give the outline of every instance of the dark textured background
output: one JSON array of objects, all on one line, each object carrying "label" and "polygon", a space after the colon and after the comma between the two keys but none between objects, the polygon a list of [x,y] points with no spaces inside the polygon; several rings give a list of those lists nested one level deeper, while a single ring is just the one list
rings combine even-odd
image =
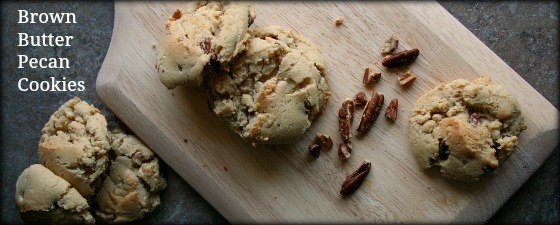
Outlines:
[{"label": "dark textured background", "polygon": [[[1,150],[0,154],[1,176],[1,224],[22,224],[14,202],[15,183],[20,173],[30,165],[38,162],[37,147],[42,127],[54,111],[73,96],[77,96],[98,107],[108,119],[110,128],[121,127],[121,123],[100,101],[95,91],[95,80],[109,46],[113,25],[114,9],[113,2],[2,2],[1,23],[2,60],[1,69]],[[558,77],[558,2],[454,2],[439,2],[454,16],[557,108],[559,84]],[[547,161],[496,214],[488,223],[549,223],[559,224],[559,151],[557,147]],[[228,223],[224,218],[172,170],[164,164],[162,169],[169,186],[161,193],[162,205],[138,224],[217,223]],[[17,88],[17,81],[24,76],[32,80],[48,80],[50,76],[61,79],[85,81],[86,91],[80,92],[20,92]],[[17,9],[25,9],[31,12],[76,12],[78,24],[17,24]],[[25,32],[31,35],[40,35],[44,33],[56,35],[73,35],[72,47],[17,47],[17,32]],[[71,69],[17,69],[17,54],[25,54],[31,57],[66,57],[71,59]]]}]

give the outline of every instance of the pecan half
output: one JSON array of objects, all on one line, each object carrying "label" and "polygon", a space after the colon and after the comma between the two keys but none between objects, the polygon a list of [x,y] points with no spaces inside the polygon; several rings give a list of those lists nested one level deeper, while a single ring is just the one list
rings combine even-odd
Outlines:
[{"label": "pecan half", "polygon": [[468,122],[474,126],[475,126],[479,123],[480,119],[480,115],[479,117],[478,113],[475,112],[471,114],[468,119]]},{"label": "pecan half", "polygon": [[348,99],[345,99],[339,111],[338,119],[339,123],[339,130],[343,140],[347,141],[351,137],[350,132],[350,127],[353,120],[354,107],[352,99],[346,98]]},{"label": "pecan half", "polygon": [[360,107],[364,106],[367,102],[367,98],[364,92],[358,92],[354,97],[353,99],[354,103],[354,107]]},{"label": "pecan half", "polygon": [[381,73],[377,72],[374,72],[368,67],[367,66],[364,70],[363,80],[361,81],[365,84],[368,84],[372,81],[378,82],[379,81],[381,77]]},{"label": "pecan half", "polygon": [[386,109],[385,114],[385,116],[393,121],[396,121],[398,108],[398,99],[396,98],[394,98],[389,104]]},{"label": "pecan half", "polygon": [[176,20],[181,18],[182,14],[182,12],[178,9],[173,13],[172,18],[176,19]]},{"label": "pecan half", "polygon": [[381,110],[384,103],[384,95],[378,92],[374,91],[372,95],[370,100],[367,102],[361,118],[360,122],[356,131],[356,135],[361,135],[366,133],[371,127],[379,115]]},{"label": "pecan half", "polygon": [[407,70],[407,71],[400,75],[398,77],[399,84],[402,86],[406,86],[411,84],[412,83],[416,80],[416,76],[409,70]]},{"label": "pecan half", "polygon": [[392,68],[402,66],[408,64],[412,62],[417,58],[419,54],[419,50],[417,49],[413,49],[409,50],[406,50],[387,57],[382,60],[382,65],[388,68]]},{"label": "pecan half", "polygon": [[321,149],[319,145],[317,144],[313,144],[308,147],[309,151],[310,154],[315,157],[319,157],[320,153],[320,149]]},{"label": "pecan half", "polygon": [[391,54],[396,50],[398,46],[399,40],[397,39],[393,36],[390,37],[390,38],[386,40],[382,48],[381,49],[381,53],[383,56]]},{"label": "pecan half", "polygon": [[318,144],[327,149],[331,149],[333,146],[333,142],[330,136],[321,133],[317,133],[316,135],[316,139],[318,142]]},{"label": "pecan half", "polygon": [[356,191],[360,186],[362,184],[366,177],[369,173],[371,169],[371,163],[369,160],[365,160],[354,172],[346,177],[341,186],[342,186],[340,193],[342,195],[347,195],[352,193]]},{"label": "pecan half", "polygon": [[338,144],[338,155],[341,160],[345,161],[350,158],[352,150],[352,143],[349,141],[343,141],[343,142]]}]

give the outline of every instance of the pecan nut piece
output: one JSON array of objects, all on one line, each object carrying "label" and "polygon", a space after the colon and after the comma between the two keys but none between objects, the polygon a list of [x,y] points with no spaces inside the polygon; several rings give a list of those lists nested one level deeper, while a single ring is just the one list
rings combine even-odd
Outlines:
[{"label": "pecan nut piece", "polygon": [[341,160],[344,161],[348,160],[350,158],[352,150],[352,143],[349,141],[345,141],[343,142],[338,144],[338,155]]},{"label": "pecan nut piece", "polygon": [[396,98],[392,100],[391,101],[387,107],[385,112],[385,116],[393,121],[396,121],[398,109],[398,99]]},{"label": "pecan nut piece", "polygon": [[339,130],[343,140],[348,141],[351,136],[350,131],[350,127],[353,120],[354,109],[353,100],[348,98],[346,98],[342,104],[341,108],[339,110],[338,120],[339,122]]},{"label": "pecan nut piece", "polygon": [[372,126],[375,121],[378,117],[381,111],[382,107],[384,103],[384,95],[378,92],[374,91],[372,95],[370,100],[367,102],[361,118],[360,122],[356,131],[356,135],[361,135],[366,133]]},{"label": "pecan nut piece", "polygon": [[468,121],[468,122],[474,126],[475,126],[479,123],[480,119],[480,115],[479,117],[478,113],[474,112],[469,116]]},{"label": "pecan nut piece", "polygon": [[317,144],[313,144],[308,147],[309,151],[310,154],[315,157],[319,157],[320,153],[320,149],[321,149],[319,145]]},{"label": "pecan nut piece", "polygon": [[354,172],[346,177],[341,186],[342,186],[340,193],[342,195],[347,195],[352,193],[356,191],[360,186],[362,184],[366,177],[369,173],[371,169],[371,163],[369,160],[365,160]]},{"label": "pecan nut piece", "polygon": [[316,135],[316,139],[318,142],[318,144],[327,149],[331,149],[333,146],[333,142],[330,136],[321,133],[317,133]]},{"label": "pecan nut piece", "polygon": [[354,107],[360,107],[364,106],[367,102],[367,98],[364,92],[358,92],[354,97],[353,99],[354,103]]},{"label": "pecan nut piece", "polygon": [[171,17],[177,20],[178,19],[180,19],[182,15],[182,13],[178,8],[173,14]]},{"label": "pecan nut piece", "polygon": [[400,67],[401,66],[408,64],[412,62],[417,58],[419,54],[419,50],[417,49],[413,49],[409,50],[406,50],[387,57],[382,60],[382,65],[388,68]]},{"label": "pecan nut piece", "polygon": [[381,73],[372,71],[369,67],[366,67],[364,70],[363,80],[361,81],[365,84],[369,84],[372,81],[378,82],[381,78]]},{"label": "pecan nut piece", "polygon": [[383,56],[391,54],[396,50],[398,46],[399,40],[397,39],[393,36],[390,37],[390,38],[386,40],[382,48],[381,49],[381,53]]},{"label": "pecan nut piece", "polygon": [[416,76],[409,70],[408,70],[402,74],[398,76],[398,81],[401,86],[405,86],[409,85],[415,81],[416,80]]}]

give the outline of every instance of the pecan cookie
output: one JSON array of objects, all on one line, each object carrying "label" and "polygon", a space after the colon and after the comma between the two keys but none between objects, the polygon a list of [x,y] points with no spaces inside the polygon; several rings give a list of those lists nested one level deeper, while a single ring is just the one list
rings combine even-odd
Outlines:
[{"label": "pecan cookie", "polygon": [[331,94],[325,76],[325,69],[323,59],[320,53],[313,44],[296,35],[291,29],[274,26],[249,30],[251,37],[248,42],[247,49],[231,62],[231,70],[227,72],[218,72],[212,75],[209,83],[214,99],[212,108],[217,115],[226,119],[234,130],[244,139],[254,144],[281,144],[294,142],[303,134],[310,125],[315,116],[322,112]]},{"label": "pecan cookie", "polygon": [[68,181],[71,184],[86,198],[91,197],[100,183],[102,175],[107,167],[108,161],[107,153],[110,147],[107,135],[107,123],[105,118],[98,109],[79,98],[75,97],[62,105],[50,118],[42,130],[42,134],[39,146],[39,159],[40,163],[57,175]]},{"label": "pecan cookie", "polygon": [[52,173],[51,171],[40,164],[34,164],[23,171],[16,183],[16,205],[24,221],[29,224],[95,224],[95,221],[89,211],[89,206],[86,199],[81,196],[79,192],[66,181],[60,177]]},{"label": "pecan cookie", "polygon": [[146,146],[140,139],[133,135],[127,135],[119,131],[115,131],[111,136],[111,147],[116,156],[112,161],[109,175],[103,182],[96,196],[96,201],[98,208],[96,215],[102,220],[107,223],[126,223],[143,217],[154,210],[160,204],[159,191],[163,190],[166,186],[166,182],[159,172],[159,162],[158,158],[151,149]]},{"label": "pecan cookie", "polygon": [[211,2],[191,3],[184,9],[179,9],[168,18],[160,43],[160,47],[157,58],[156,68],[160,76],[160,80],[169,89],[182,85],[197,86],[202,84],[205,70],[209,65],[215,69],[228,70],[229,61],[245,48],[245,43],[249,36],[247,30],[254,20],[256,16],[252,5],[238,2],[227,3]]},{"label": "pecan cookie", "polygon": [[501,163],[511,155],[517,144],[518,134],[526,128],[518,103],[507,89],[500,85],[491,84],[490,78],[479,78],[472,81],[461,79],[453,81],[447,84],[442,84],[420,97],[412,109],[409,127],[409,138],[412,144],[412,150],[417,161],[421,167],[428,168],[435,166],[440,167],[441,172],[444,177],[469,182],[477,181],[481,175],[494,171]]}]

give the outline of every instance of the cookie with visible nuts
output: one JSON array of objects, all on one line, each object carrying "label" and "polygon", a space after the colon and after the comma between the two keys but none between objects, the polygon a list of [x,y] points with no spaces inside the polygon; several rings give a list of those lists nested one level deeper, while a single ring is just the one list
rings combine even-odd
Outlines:
[{"label": "cookie with visible nuts", "polygon": [[89,211],[90,208],[87,201],[72,185],[62,178],[56,175],[40,164],[34,164],[24,170],[19,177],[16,183],[15,199],[17,207],[24,221],[29,224],[95,224],[95,220]]},{"label": "cookie with visible nuts", "polygon": [[119,131],[111,133],[111,146],[116,156],[112,161],[110,171],[108,177],[104,179],[99,191],[96,196],[96,203],[98,207],[96,214],[103,222],[110,223],[124,223],[139,219],[151,212],[160,204],[159,191],[163,190],[166,186],[166,182],[159,172],[159,159],[150,148],[134,135],[127,135]]},{"label": "cookie with visible nuts", "polygon": [[232,62],[230,73],[224,72],[212,74],[209,84],[214,99],[212,108],[215,114],[225,119],[236,133],[246,140],[254,144],[282,144],[295,142],[309,127],[314,118],[322,112],[330,96],[330,92],[325,75],[324,61],[320,53],[314,45],[296,34],[290,29],[276,26],[253,29],[249,31],[252,35],[246,50]]},{"label": "cookie with visible nuts", "polygon": [[489,78],[479,78],[472,81],[461,79],[445,84],[441,84],[418,99],[412,110],[409,125],[409,139],[412,144],[412,150],[417,162],[422,168],[439,167],[443,177],[468,182],[475,182],[484,174],[492,172],[510,156],[516,147],[519,133],[526,129],[523,116],[517,102],[511,94],[505,87],[491,83]]},{"label": "cookie with visible nuts", "polygon": [[107,123],[105,118],[98,109],[79,98],[75,97],[62,105],[57,111],[53,113],[48,121],[42,130],[42,134],[39,145],[39,159],[40,163],[57,175],[62,177],[75,187],[83,196],[87,198],[92,196],[95,192],[101,181],[101,176],[105,171],[108,165],[109,160],[107,155],[110,147],[107,135]]},{"label": "cookie with visible nuts", "polygon": [[227,3],[215,2],[193,3],[187,4],[186,8],[176,10],[167,20],[164,31],[160,41],[160,47],[157,58],[156,68],[160,76],[161,81],[169,90],[181,85],[198,86],[202,84],[206,68],[229,70],[229,62],[246,48],[246,42],[250,36],[247,31],[256,17],[252,4],[236,2]]}]

